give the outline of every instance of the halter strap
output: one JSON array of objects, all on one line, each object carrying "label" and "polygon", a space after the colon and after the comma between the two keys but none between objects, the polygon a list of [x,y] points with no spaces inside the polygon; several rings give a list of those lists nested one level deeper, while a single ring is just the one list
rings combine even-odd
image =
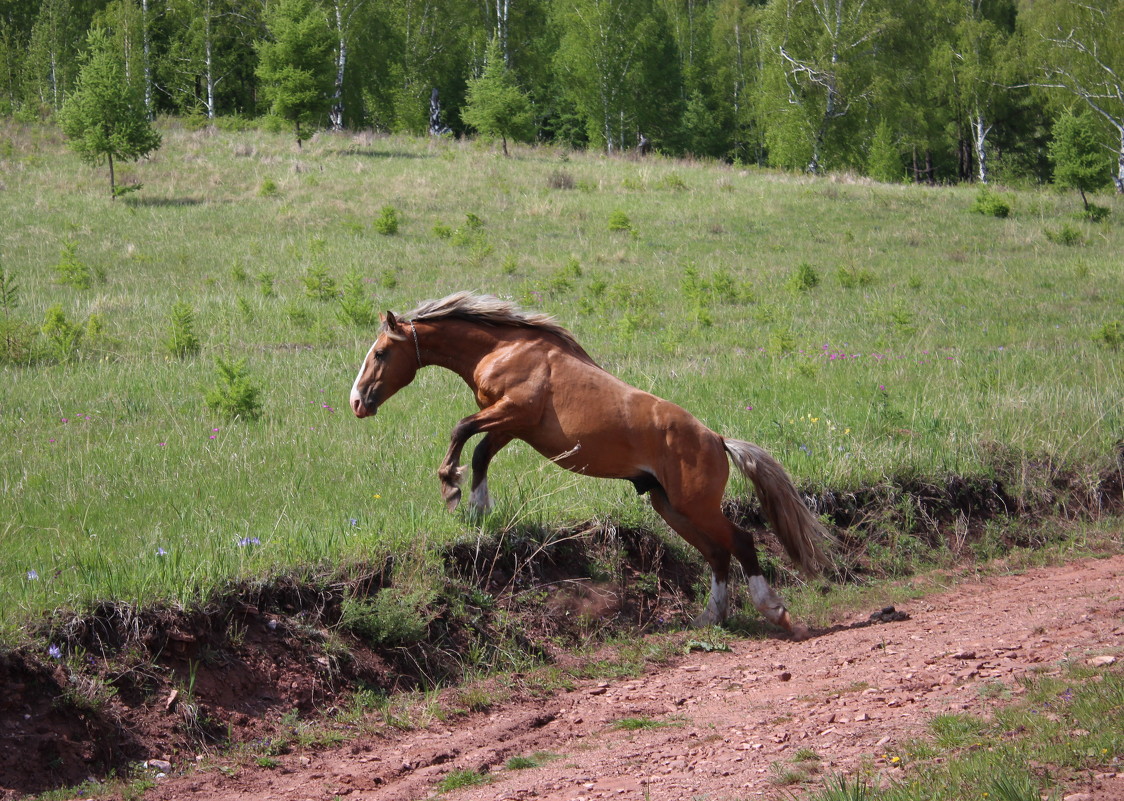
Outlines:
[{"label": "halter strap", "polygon": [[414,321],[410,320],[411,327],[419,368],[424,366],[422,360],[420,352],[420,347]]}]

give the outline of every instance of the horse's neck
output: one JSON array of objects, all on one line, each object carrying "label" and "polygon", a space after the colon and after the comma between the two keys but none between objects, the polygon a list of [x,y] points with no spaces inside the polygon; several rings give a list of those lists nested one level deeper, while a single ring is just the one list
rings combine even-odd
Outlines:
[{"label": "horse's neck", "polygon": [[420,323],[416,325],[422,366],[436,365],[457,373],[471,387],[475,387],[474,373],[480,361],[495,350],[501,341],[493,328],[454,319]]}]

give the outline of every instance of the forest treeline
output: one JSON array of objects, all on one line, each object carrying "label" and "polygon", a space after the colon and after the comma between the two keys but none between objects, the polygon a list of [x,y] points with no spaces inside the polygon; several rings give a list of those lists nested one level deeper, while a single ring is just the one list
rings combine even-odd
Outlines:
[{"label": "forest treeline", "polygon": [[[1046,181],[1051,171],[1048,146],[1055,120],[1066,112],[1088,118],[1104,151],[1105,176],[1124,192],[1124,2],[1114,0],[437,0],[0,0],[0,115],[46,120],[58,112],[76,83],[92,28],[107,34],[150,115],[185,115],[231,125],[277,113],[287,80],[311,105],[313,126],[421,133],[446,127],[453,133],[474,132],[471,87],[488,74],[488,53],[501,60],[508,89],[526,98],[530,123],[495,134],[620,152],[644,144],[666,153],[806,170],[854,170],[885,181]],[[441,118],[431,121],[431,92],[438,90]]]}]

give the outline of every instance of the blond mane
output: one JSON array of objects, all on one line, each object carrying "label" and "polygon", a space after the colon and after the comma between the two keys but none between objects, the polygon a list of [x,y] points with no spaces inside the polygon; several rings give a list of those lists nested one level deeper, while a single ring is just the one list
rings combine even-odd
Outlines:
[{"label": "blond mane", "polygon": [[456,319],[490,325],[540,329],[556,336],[581,354],[588,356],[570,332],[556,322],[553,316],[542,313],[526,311],[513,302],[494,296],[461,291],[439,299],[425,301],[404,316],[415,321],[431,321],[443,319]]}]

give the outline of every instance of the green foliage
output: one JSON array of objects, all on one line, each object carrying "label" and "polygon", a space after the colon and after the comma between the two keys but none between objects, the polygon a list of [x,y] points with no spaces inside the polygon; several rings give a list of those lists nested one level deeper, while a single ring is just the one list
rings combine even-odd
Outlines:
[{"label": "green foliage", "polygon": [[429,625],[436,613],[431,607],[433,597],[431,592],[424,590],[403,590],[395,588],[384,588],[370,598],[351,598],[344,600],[339,627],[356,635],[371,644],[386,647],[396,647],[414,644],[426,638]]},{"label": "green foliage", "polygon": [[792,291],[797,293],[810,291],[820,284],[820,278],[818,273],[808,262],[801,262],[789,276],[786,282],[786,286]]},{"label": "green foliage", "polygon": [[365,287],[362,275],[356,271],[351,271],[345,278],[339,300],[338,315],[340,320],[346,324],[360,328],[370,328],[379,321],[373,300],[369,295]]},{"label": "green foliage", "polygon": [[56,362],[63,363],[68,362],[76,358],[84,333],[83,326],[72,321],[67,317],[60,304],[55,304],[46,311],[44,321],[41,327],[41,331],[46,340],[50,358]]},{"label": "green foliage", "polygon": [[302,126],[311,127],[320,121],[327,110],[334,77],[332,58],[333,41],[330,28],[326,25],[322,9],[311,0],[280,0],[266,8],[265,22],[270,38],[254,43],[259,57],[256,74],[260,81],[262,94],[272,113],[293,125],[298,147],[302,145]]},{"label": "green foliage", "polygon": [[19,289],[13,276],[5,270],[0,269],[0,310],[4,314],[0,320],[0,364],[27,364],[31,359],[35,334],[34,328],[26,323],[13,317],[13,313],[19,304]]},{"label": "green foliage", "polygon": [[892,129],[888,122],[884,120],[878,124],[871,140],[867,161],[867,174],[876,180],[888,183],[900,183],[904,176],[902,157]]},{"label": "green foliage", "polygon": [[216,381],[205,395],[206,404],[213,411],[231,420],[243,419],[248,420],[256,420],[261,416],[263,409],[261,398],[261,388],[251,379],[244,359],[229,361],[221,357],[216,357]]},{"label": "green foliage", "polygon": [[1047,240],[1055,244],[1066,246],[1073,246],[1079,244],[1084,240],[1081,231],[1068,223],[1064,223],[1058,228],[1048,228],[1044,230],[1044,234]]},{"label": "green foliage", "polygon": [[618,209],[611,212],[608,222],[608,230],[616,232],[629,232],[633,230],[631,221],[629,217],[624,211]]},{"label": "green foliage", "polygon": [[1091,203],[1079,213],[1078,218],[1090,222],[1102,222],[1108,218],[1111,213],[1110,208]]},{"label": "green foliage", "polygon": [[1010,205],[1003,197],[986,186],[981,186],[970,209],[971,212],[999,218],[1007,218],[1010,213]]},{"label": "green foliage", "polygon": [[0,268],[0,310],[6,316],[10,316],[19,304],[19,289],[13,275],[9,274],[6,270]]},{"label": "green foliage", "polygon": [[380,234],[386,236],[390,236],[398,233],[399,227],[398,211],[392,205],[385,205],[380,211],[379,216],[375,219],[374,226],[375,231]]},{"label": "green foliage", "polygon": [[262,296],[268,298],[275,296],[275,290],[276,274],[272,272],[263,270],[257,275],[258,281],[259,291]]},{"label": "green foliage", "polygon": [[1115,351],[1120,349],[1124,342],[1124,325],[1119,321],[1114,320],[1103,324],[1094,337],[1094,341]]},{"label": "green foliage", "polygon": [[841,267],[836,271],[836,277],[842,287],[849,289],[866,287],[872,285],[876,279],[873,272],[866,268],[853,266]]},{"label": "green foliage", "polygon": [[437,785],[437,791],[443,793],[449,793],[460,789],[486,784],[491,780],[486,773],[482,773],[472,770],[451,770]]},{"label": "green foliage", "polygon": [[259,187],[258,194],[259,196],[269,198],[280,196],[280,190],[276,182],[270,178],[264,178]]},{"label": "green foliage", "polygon": [[1094,191],[1108,184],[1110,179],[1110,164],[1105,151],[1098,138],[1095,123],[1087,113],[1076,115],[1067,110],[1055,123],[1049,147],[1050,158],[1054,165],[1054,182],[1060,186],[1079,190],[1085,210],[1090,207],[1085,193]]},{"label": "green foliage", "polygon": [[169,354],[177,358],[182,358],[197,355],[201,347],[201,343],[196,330],[196,319],[194,307],[185,302],[178,302],[173,305],[170,316],[169,334],[164,341],[164,345]]},{"label": "green foliage", "polygon": [[308,268],[301,280],[304,285],[306,296],[321,301],[332,301],[339,297],[339,289],[334,278],[332,278],[326,266],[317,264]]},{"label": "green foliage", "polygon": [[105,280],[103,275],[78,258],[76,242],[68,241],[64,246],[59,260],[54,267],[58,283],[80,290],[86,290],[91,288],[95,280]]},{"label": "green foliage", "polygon": [[142,97],[136,90],[136,86],[126,79],[123,61],[104,31],[94,27],[89,32],[86,51],[74,90],[68,97],[59,114],[59,125],[70,141],[70,145],[86,163],[97,166],[108,160],[111,198],[117,196],[113,160],[135,160],[146,156],[161,146],[161,137],[151,125]]},{"label": "green foliage", "polygon": [[504,155],[508,155],[507,140],[511,138],[519,141],[528,140],[534,136],[533,112],[530,101],[517,84],[514,74],[508,66],[500,49],[498,37],[493,37],[486,48],[484,69],[480,77],[468,80],[465,105],[462,111],[462,120],[485,136],[501,138]]}]

